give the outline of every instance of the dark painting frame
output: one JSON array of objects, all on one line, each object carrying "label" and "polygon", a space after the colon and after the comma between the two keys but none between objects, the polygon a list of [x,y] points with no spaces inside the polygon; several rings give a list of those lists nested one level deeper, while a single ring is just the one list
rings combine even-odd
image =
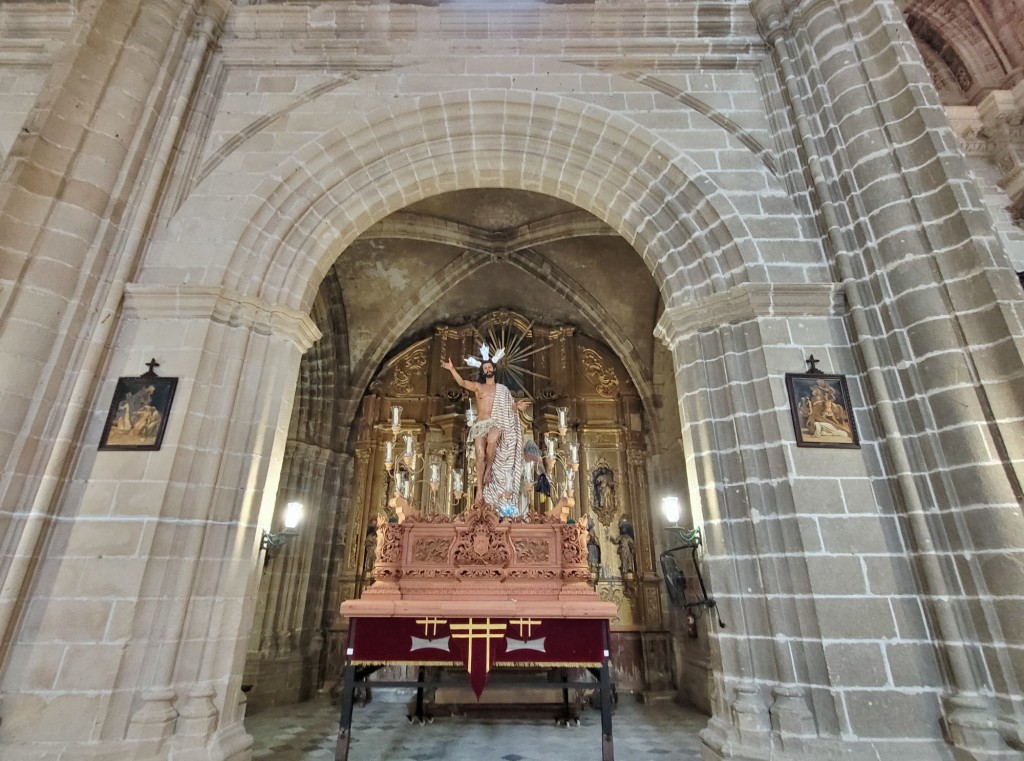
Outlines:
[{"label": "dark painting frame", "polygon": [[832,375],[821,373],[786,373],[785,378],[797,446],[803,447],[856,449],[860,447],[859,436],[853,414],[846,377],[842,375]]},{"label": "dark painting frame", "polygon": [[137,376],[139,377],[119,377],[104,426],[99,446],[99,450],[136,451],[154,451],[160,449],[166,429],[178,379],[174,377]]}]

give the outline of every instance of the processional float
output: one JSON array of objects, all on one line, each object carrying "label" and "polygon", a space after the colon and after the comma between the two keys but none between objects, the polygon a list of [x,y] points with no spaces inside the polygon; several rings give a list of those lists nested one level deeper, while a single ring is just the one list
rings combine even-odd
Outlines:
[{"label": "processional float", "polygon": [[[373,686],[417,687],[416,709],[410,719],[424,720],[423,700],[428,666],[464,668],[474,693],[480,699],[492,670],[516,667],[588,670],[598,681],[544,683],[563,692],[563,708],[568,712],[568,689],[597,688],[601,700],[601,761],[613,761],[609,623],[616,614],[615,603],[601,601],[591,584],[587,553],[588,520],[571,518],[575,480],[579,465],[578,443],[567,441],[567,409],[558,409],[558,436],[548,434],[541,458],[558,500],[546,514],[533,510],[530,494],[538,474],[527,460],[521,496],[512,493],[497,506],[481,501],[453,516],[423,510],[409,501],[412,481],[419,475],[429,482],[432,495],[441,487],[438,468],[424,464],[411,436],[401,436],[401,408],[394,408],[391,419],[393,439],[384,450],[392,514],[378,516],[372,583],[359,598],[343,602],[341,611],[349,620],[349,639],[345,655],[336,761],[348,760],[355,689],[373,672],[384,666],[418,666],[417,681],[373,681]],[[453,473],[450,483],[456,502],[463,497],[463,474]],[[474,486],[471,475],[467,484],[470,495]]]}]

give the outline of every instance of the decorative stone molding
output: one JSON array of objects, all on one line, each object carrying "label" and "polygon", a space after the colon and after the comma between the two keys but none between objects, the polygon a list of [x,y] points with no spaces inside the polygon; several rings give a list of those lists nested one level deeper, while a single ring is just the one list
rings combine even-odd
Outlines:
[{"label": "decorative stone molding", "polygon": [[950,106],[945,109],[950,124],[957,136],[960,149],[966,156],[994,161],[997,148],[996,143],[987,131],[980,115],[978,107],[974,106]]},{"label": "decorative stone molding", "polygon": [[753,758],[768,757],[771,748],[770,733],[771,726],[767,708],[756,686],[752,684],[740,684],[735,689],[735,695],[731,705],[731,713],[732,723],[738,734],[739,743],[746,749],[759,749],[759,754]]},{"label": "decorative stone molding", "polygon": [[978,113],[987,133],[994,141],[993,161],[1003,174],[1001,183],[1010,199],[1009,211],[1016,224],[1024,225],[1024,79],[1010,91],[999,90],[989,93],[978,106]]},{"label": "decorative stone molding", "polygon": [[803,738],[815,737],[816,733],[814,717],[807,703],[804,689],[798,686],[784,685],[776,687],[771,691],[774,699],[769,711],[773,731],[778,734],[784,749],[788,751],[798,751],[803,749]]},{"label": "decorative stone molding", "polygon": [[13,66],[40,67],[50,65],[61,52],[64,41],[72,29],[75,13],[70,4],[51,4],[44,15],[39,12],[38,7],[19,8],[13,4],[7,2],[0,11],[0,66],[8,67]]},{"label": "decorative stone molding", "polygon": [[509,256],[527,248],[543,245],[566,239],[585,236],[617,236],[616,232],[608,225],[587,212],[577,211],[562,213],[543,220],[500,231],[487,230],[449,220],[417,213],[400,211],[393,214],[371,227],[361,235],[361,239],[393,238],[440,243],[474,250],[497,256]]},{"label": "decorative stone molding", "polygon": [[163,742],[173,734],[178,713],[173,704],[176,694],[172,689],[148,691],[141,696],[142,703],[138,710],[132,715],[126,736],[128,740],[137,742],[143,746],[144,752],[154,756],[159,751]]},{"label": "decorative stone molding", "polygon": [[323,335],[308,315],[278,304],[271,304],[257,297],[230,293],[214,288],[182,286],[153,286],[127,283],[124,298],[124,312],[129,318],[144,319],[207,319],[236,327],[244,327],[259,333],[282,337],[294,342],[304,353]]},{"label": "decorative stone molding", "polygon": [[946,111],[953,129],[957,135],[961,150],[969,157],[983,159],[995,165],[1003,175],[1000,183],[1006,192],[1010,202],[1008,210],[1015,223],[1020,226],[1024,223],[1024,80],[1011,90],[993,90],[976,106],[947,107]]},{"label": "decorative stone molding", "polygon": [[683,336],[725,324],[743,322],[762,317],[804,317],[813,316],[828,317],[841,315],[845,303],[841,285],[835,283],[813,284],[764,284],[744,283],[722,293],[688,304],[667,307],[655,327],[655,335],[671,349]]},{"label": "decorative stone molding", "polygon": [[999,730],[999,722],[992,710],[992,705],[988,699],[981,696],[961,693],[945,697],[943,701],[946,716],[945,721],[948,734],[956,747],[989,753],[1006,750],[1006,743]]},{"label": "decorative stone molding", "polygon": [[207,738],[212,734],[217,724],[218,712],[214,702],[216,691],[211,685],[196,687],[189,691],[180,709],[177,727],[177,734],[188,737]]},{"label": "decorative stone molding", "polygon": [[[628,38],[663,40],[665,35],[655,19],[671,10],[672,6],[657,2],[566,2],[562,0],[546,0],[542,4],[507,3],[485,8],[428,0],[386,5],[354,3],[317,4],[295,8],[285,4],[259,4],[256,8],[238,7],[227,27],[231,36],[245,42],[264,41],[268,39],[326,39],[331,41],[354,39],[403,40],[432,27],[441,19],[442,27],[457,30],[449,33],[454,42],[466,39],[486,39],[490,28],[510,30],[496,39],[508,44],[527,38],[560,38],[566,36],[565,20],[571,11],[573,37],[598,40]],[[673,37],[682,40],[704,35],[713,39],[755,36],[756,29],[743,4],[713,9],[715,13],[700,13],[695,9],[690,14],[674,16]],[[674,39],[672,50],[678,49]]]}]

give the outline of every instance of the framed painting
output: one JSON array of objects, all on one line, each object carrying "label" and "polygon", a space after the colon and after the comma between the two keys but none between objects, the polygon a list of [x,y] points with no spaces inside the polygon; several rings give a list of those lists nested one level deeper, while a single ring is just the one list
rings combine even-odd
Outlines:
[{"label": "framed painting", "polygon": [[859,448],[859,438],[853,415],[845,376],[819,373],[786,373],[785,378],[797,445],[803,447],[846,448]]},{"label": "framed painting", "polygon": [[99,446],[99,450],[160,450],[178,379],[170,377],[141,376],[119,378],[108,414]]}]

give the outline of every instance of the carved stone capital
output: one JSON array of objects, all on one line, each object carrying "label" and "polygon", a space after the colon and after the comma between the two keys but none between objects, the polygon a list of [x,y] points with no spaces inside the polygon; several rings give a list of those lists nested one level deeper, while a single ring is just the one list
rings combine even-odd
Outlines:
[{"label": "carved stone capital", "polygon": [[987,94],[978,105],[978,112],[982,121],[988,129],[995,130],[1001,127],[1020,123],[1020,110],[1013,93],[1007,90],[994,90]]},{"label": "carved stone capital", "polygon": [[781,0],[751,0],[750,7],[752,14],[755,18],[762,36],[768,44],[774,46],[780,37],[789,31],[789,26],[785,8]]},{"label": "carved stone capital", "polygon": [[282,305],[269,303],[258,297],[229,293],[217,288],[181,286],[163,286],[126,284],[123,308],[127,317],[139,319],[206,319],[229,325],[247,328],[256,332],[283,337],[295,343],[303,353],[323,335],[308,315]]},{"label": "carved stone capital", "polygon": [[835,316],[841,314],[844,302],[841,286],[835,283],[809,284],[765,284],[745,283],[718,294],[691,303],[667,307],[656,325],[654,334],[671,349],[683,338],[694,333],[730,323],[739,323],[763,317]]}]

